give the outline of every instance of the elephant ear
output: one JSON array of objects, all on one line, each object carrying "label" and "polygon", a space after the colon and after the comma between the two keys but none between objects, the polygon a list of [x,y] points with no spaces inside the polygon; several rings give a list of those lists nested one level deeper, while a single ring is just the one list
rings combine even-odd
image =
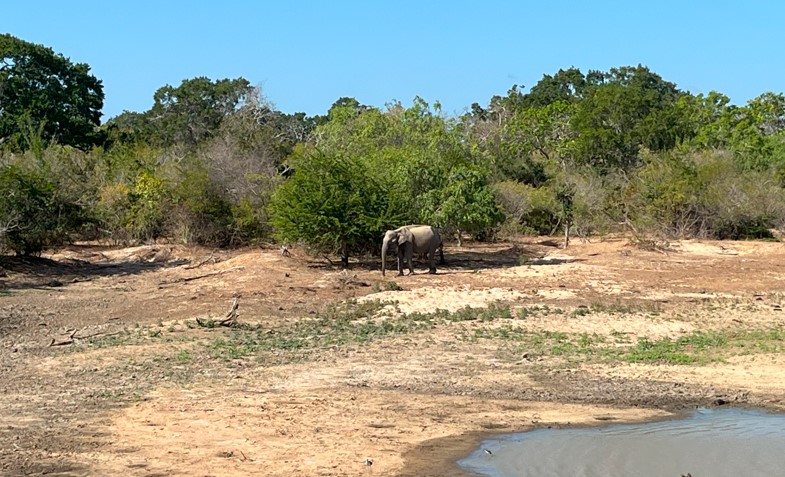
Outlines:
[{"label": "elephant ear", "polygon": [[413,235],[411,231],[407,229],[405,229],[400,231],[398,244],[408,243],[413,243]]}]

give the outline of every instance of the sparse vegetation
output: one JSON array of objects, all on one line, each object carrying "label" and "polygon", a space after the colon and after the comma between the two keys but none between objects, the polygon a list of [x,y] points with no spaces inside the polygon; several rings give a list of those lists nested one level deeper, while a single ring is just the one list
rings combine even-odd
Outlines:
[{"label": "sparse vegetation", "polygon": [[[417,313],[403,314],[398,311],[386,311],[395,303],[376,301],[358,302],[351,300],[343,303],[330,305],[313,317],[301,318],[291,325],[272,330],[257,324],[242,324],[226,328],[217,327],[218,319],[202,320],[202,328],[223,332],[215,338],[171,336],[176,330],[169,328],[166,335],[160,323],[154,327],[144,327],[110,336],[89,339],[88,346],[108,347],[142,343],[151,340],[206,343],[210,357],[231,360],[252,356],[279,361],[301,360],[316,352],[366,343],[371,341],[429,330],[441,327],[451,330],[455,337],[465,342],[492,341],[507,351],[512,359],[523,353],[533,356],[566,358],[570,361],[656,363],[690,365],[699,365],[721,361],[738,354],[785,353],[785,329],[778,327],[757,330],[693,332],[675,339],[667,337],[654,340],[641,336],[634,345],[625,332],[611,331],[607,336],[594,333],[570,333],[537,329],[531,330],[514,322],[535,315],[560,314],[562,310],[541,305],[519,308],[515,315],[507,304],[494,304],[488,307],[465,307],[453,312],[438,310],[432,313]],[[592,312],[648,314],[651,305],[594,305],[577,309],[570,316],[584,316]],[[173,357],[180,364],[192,363],[194,350],[182,349]],[[194,329],[193,325],[185,322],[186,329]]]}]

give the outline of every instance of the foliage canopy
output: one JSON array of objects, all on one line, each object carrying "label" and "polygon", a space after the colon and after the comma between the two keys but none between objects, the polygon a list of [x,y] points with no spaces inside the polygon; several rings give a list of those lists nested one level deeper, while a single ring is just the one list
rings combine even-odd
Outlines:
[{"label": "foliage canopy", "polygon": [[36,141],[51,141],[86,149],[99,142],[100,138],[96,131],[99,125],[104,96],[102,82],[90,73],[90,67],[84,63],[73,63],[63,55],[54,53],[52,49],[27,42],[7,34],[1,34],[0,39],[0,144],[8,142],[13,149],[25,150],[38,145]]}]

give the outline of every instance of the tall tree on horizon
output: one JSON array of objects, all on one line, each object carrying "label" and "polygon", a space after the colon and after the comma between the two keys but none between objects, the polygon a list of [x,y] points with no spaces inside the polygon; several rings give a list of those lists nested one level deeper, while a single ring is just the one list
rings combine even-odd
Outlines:
[{"label": "tall tree on horizon", "polygon": [[90,73],[90,66],[85,63],[72,63],[69,59],[47,47],[25,41],[8,34],[0,34],[0,144],[9,143],[13,149],[25,150],[34,146],[36,141],[55,142],[85,149],[97,143],[100,137],[97,131],[102,113],[104,95],[102,82]]}]

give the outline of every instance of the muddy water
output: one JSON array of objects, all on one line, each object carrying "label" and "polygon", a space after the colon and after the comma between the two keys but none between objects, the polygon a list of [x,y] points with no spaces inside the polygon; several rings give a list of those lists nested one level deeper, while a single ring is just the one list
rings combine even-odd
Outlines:
[{"label": "muddy water", "polygon": [[785,476],[785,415],[733,409],[700,410],[685,419],[633,425],[612,425],[604,428],[553,430],[547,429],[499,437],[485,442],[476,452],[458,463],[479,474],[495,477],[546,477],[550,476],[601,477],[678,477],[689,473],[694,477]]}]

